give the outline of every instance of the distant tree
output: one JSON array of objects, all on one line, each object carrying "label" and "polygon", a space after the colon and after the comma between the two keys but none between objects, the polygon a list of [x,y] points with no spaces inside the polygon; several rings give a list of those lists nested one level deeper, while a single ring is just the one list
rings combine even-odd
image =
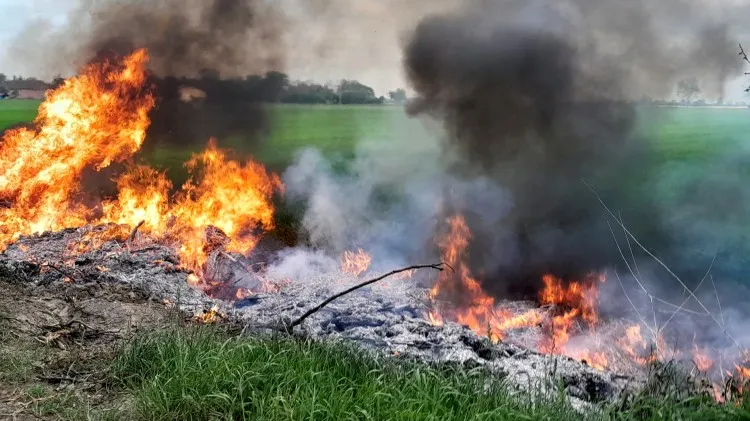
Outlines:
[{"label": "distant tree", "polygon": [[682,99],[684,103],[690,104],[694,96],[701,92],[699,86],[697,79],[693,77],[688,79],[681,80],[678,84],[677,89],[677,93]]},{"label": "distant tree", "polygon": [[0,74],[0,85],[7,81],[7,76],[5,74],[1,73]]},{"label": "distant tree", "polygon": [[375,96],[374,90],[372,88],[354,80],[342,80],[338,88],[338,92],[341,104],[383,104],[384,98]]},{"label": "distant tree", "polygon": [[14,99],[18,97],[19,93],[18,90],[13,90],[9,93],[9,97]]},{"label": "distant tree", "polygon": [[388,94],[391,100],[402,102],[406,101],[407,99],[406,91],[404,89],[400,88],[393,91],[390,91]]},{"label": "distant tree", "polygon": [[289,79],[288,75],[282,72],[274,71],[266,73],[263,83],[262,93],[260,96],[264,101],[271,102],[278,102],[282,94],[287,88],[289,85]]}]

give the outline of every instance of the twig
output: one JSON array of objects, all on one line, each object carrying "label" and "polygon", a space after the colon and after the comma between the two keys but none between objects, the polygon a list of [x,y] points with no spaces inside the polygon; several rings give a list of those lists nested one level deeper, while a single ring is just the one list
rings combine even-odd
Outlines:
[{"label": "twig", "polygon": [[131,233],[128,238],[128,243],[132,243],[134,240],[140,227],[145,223],[145,220],[141,220],[133,229]]},{"label": "twig", "polygon": [[[660,302],[661,303],[674,309],[676,309],[680,307],[679,305],[672,303],[657,297],[653,297],[654,301]],[[683,313],[687,313],[692,314],[698,316],[709,316],[704,313],[697,311],[685,308],[681,310]]]},{"label": "twig", "polygon": [[68,278],[72,281],[78,281],[78,279],[69,273],[65,271],[50,263],[46,263],[42,266],[45,266],[50,268]]},{"label": "twig", "polygon": [[[689,295],[680,305],[670,316],[664,324],[657,330],[662,331],[668,325],[678,312],[680,312],[688,301],[689,301],[691,297]],[[715,255],[706,273],[699,283],[693,291],[693,293],[697,292],[709,275],[715,261],[717,255]]]},{"label": "twig", "polygon": [[710,279],[714,290],[717,301],[718,306],[721,320],[723,326],[725,323],[724,317],[719,295],[712,275],[710,275]]},{"label": "twig", "polygon": [[742,348],[736,340],[728,332],[724,327],[707,308],[686,284],[660,259],[650,251],[642,244],[639,241],[612,212],[595,189],[584,180],[581,181],[590,189],[607,212],[611,216],[620,224],[626,234],[631,237],[636,245],[637,245],[671,275],[690,295],[711,318],[717,326],[721,328],[726,337],[730,339],[741,352]]},{"label": "twig", "polygon": [[641,314],[629,296],[619,276],[619,273],[615,269],[615,274],[626,298],[633,308],[636,314],[640,320],[643,325],[652,332],[652,334],[656,339],[656,333],[648,324],[645,319]]},{"label": "twig", "polygon": [[304,320],[320,310],[334,300],[361,288],[379,281],[395,274],[407,271],[425,268],[431,268],[439,271],[443,271],[445,267],[451,267],[445,263],[439,263],[435,264],[419,265],[410,266],[405,268],[394,270],[385,274],[356,285],[343,291],[333,295],[316,306],[312,308],[286,326],[286,331],[291,334],[293,328],[301,324]]},{"label": "twig", "polygon": [[738,55],[742,56],[743,60],[748,62],[749,64],[750,62],[750,60],[744,50],[741,44],[741,43],[739,44],[740,52]]}]

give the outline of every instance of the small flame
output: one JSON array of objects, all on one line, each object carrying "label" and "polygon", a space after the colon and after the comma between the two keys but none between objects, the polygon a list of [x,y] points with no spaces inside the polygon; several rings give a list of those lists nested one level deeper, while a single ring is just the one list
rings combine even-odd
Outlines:
[{"label": "small flame", "polygon": [[252,291],[248,289],[244,288],[238,288],[236,292],[235,297],[237,300],[243,300],[253,295]]},{"label": "small flame", "polygon": [[427,313],[426,317],[427,319],[432,325],[437,326],[442,326],[444,323],[442,316],[437,312],[433,310],[429,310]]},{"label": "small flame", "polygon": [[187,283],[192,286],[196,286],[199,285],[200,281],[200,279],[197,275],[193,273],[189,273],[187,276]]},{"label": "small flame", "polygon": [[693,351],[693,360],[699,372],[706,373],[710,371],[714,365],[714,361],[710,357],[708,353],[705,349],[700,348],[695,344]]},{"label": "small flame", "polygon": [[353,252],[349,251],[345,251],[342,256],[341,265],[341,271],[354,276],[358,276],[367,271],[369,268],[372,259],[370,255],[361,248]]},{"label": "small flame", "polygon": [[[450,232],[438,239],[438,245],[442,251],[442,261],[451,266],[455,271],[444,271],[440,273],[438,280],[431,290],[429,296],[432,301],[444,297],[450,298],[461,297],[466,304],[457,306],[449,310],[451,317],[479,334],[488,336],[494,341],[502,340],[509,330],[538,325],[543,318],[539,313],[532,311],[521,314],[516,314],[509,310],[498,307],[493,298],[486,294],[477,280],[473,278],[470,270],[465,263],[466,251],[471,237],[471,233],[462,215],[456,215],[446,221]],[[428,315],[428,319],[432,322],[439,319],[442,324],[442,317],[433,310]]]},{"label": "small flame", "polygon": [[219,319],[224,319],[227,317],[222,313],[220,312],[218,306],[214,305],[207,311],[205,311],[201,314],[197,314],[194,316],[194,320],[201,323],[206,324],[213,324],[219,321]]}]

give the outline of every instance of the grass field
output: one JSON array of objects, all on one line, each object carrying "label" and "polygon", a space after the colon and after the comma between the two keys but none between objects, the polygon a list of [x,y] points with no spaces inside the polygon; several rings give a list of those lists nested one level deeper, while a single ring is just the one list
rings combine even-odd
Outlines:
[{"label": "grass field", "polygon": [[[289,163],[298,149],[308,146],[316,147],[330,156],[351,156],[358,141],[365,139],[398,141],[402,143],[414,142],[420,135],[424,135],[424,129],[419,121],[408,118],[400,107],[390,106],[304,106],[285,105],[270,107],[271,129],[268,138],[262,140],[259,148],[254,152],[260,160],[272,167],[279,168]],[[750,109],[674,108],[643,108],[641,112],[641,125],[638,129],[656,141],[655,150],[663,161],[701,160],[721,154],[729,154],[735,148],[747,149],[746,139],[750,130]],[[0,130],[18,123],[29,122],[34,118],[39,102],[32,100],[0,100]],[[154,164],[163,167],[180,166],[193,150],[168,150],[156,147],[147,158]],[[231,147],[240,152],[247,152],[250,143],[246,138],[219,139],[220,145]]]}]

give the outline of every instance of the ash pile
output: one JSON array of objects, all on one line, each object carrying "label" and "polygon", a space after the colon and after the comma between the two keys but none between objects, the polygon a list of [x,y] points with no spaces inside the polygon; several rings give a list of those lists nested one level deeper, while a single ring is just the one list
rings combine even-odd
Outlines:
[{"label": "ash pile", "polygon": [[[209,261],[214,279],[220,276],[226,281],[203,282],[212,274],[204,274],[200,285],[191,285],[192,272],[181,267],[174,248],[124,230],[120,236],[111,235],[119,226],[99,225],[21,237],[0,255],[0,269],[4,277],[14,282],[24,283],[34,289],[57,289],[63,291],[68,286],[86,290],[93,295],[114,287],[168,306],[176,306],[185,315],[199,321],[214,321],[218,319],[241,327],[246,332],[275,332],[331,296],[363,281],[371,274],[319,273],[302,278],[285,277],[288,271],[251,264],[241,255],[224,252],[220,247],[210,255]],[[572,403],[582,405],[615,400],[624,392],[642,384],[638,376],[626,376],[599,370],[565,356],[540,354],[521,345],[537,335],[534,328],[519,329],[498,344],[478,335],[468,328],[454,323],[434,324],[424,318],[430,308],[428,290],[419,281],[435,278],[432,270],[396,275],[338,298],[296,327],[294,332],[310,338],[345,341],[391,357],[486,368],[499,377],[520,393],[541,391],[551,395],[557,392],[561,382]],[[533,304],[512,303],[520,307]]]}]

